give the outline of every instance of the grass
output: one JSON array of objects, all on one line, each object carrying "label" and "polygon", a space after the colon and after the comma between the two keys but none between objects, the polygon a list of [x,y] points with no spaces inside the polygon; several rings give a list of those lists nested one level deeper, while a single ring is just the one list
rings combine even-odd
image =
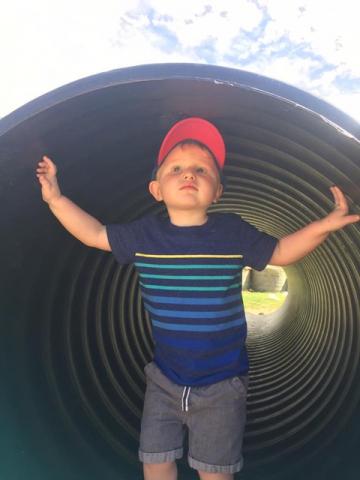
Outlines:
[{"label": "grass", "polygon": [[286,298],[288,292],[261,292],[243,291],[243,296],[245,311],[249,313],[256,314],[260,314],[264,315],[272,313],[278,309],[282,305]]}]

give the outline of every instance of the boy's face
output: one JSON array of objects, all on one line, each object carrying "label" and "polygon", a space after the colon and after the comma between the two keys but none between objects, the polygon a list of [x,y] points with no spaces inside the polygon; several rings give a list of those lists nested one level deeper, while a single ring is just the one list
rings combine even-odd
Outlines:
[{"label": "boy's face", "polygon": [[157,173],[156,180],[150,182],[149,189],[151,193],[157,201],[164,201],[168,209],[192,210],[201,212],[205,212],[211,204],[219,199],[223,191],[223,187],[220,182],[220,176],[214,160],[208,150],[197,145],[186,144],[175,147],[168,155],[161,165]]}]

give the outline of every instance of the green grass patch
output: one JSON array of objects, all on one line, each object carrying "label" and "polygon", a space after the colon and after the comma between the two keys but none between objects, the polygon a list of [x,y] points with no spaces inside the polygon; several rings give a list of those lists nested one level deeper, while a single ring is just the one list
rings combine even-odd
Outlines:
[{"label": "green grass patch", "polygon": [[245,311],[252,314],[262,314],[264,315],[272,313],[278,309],[284,302],[287,296],[287,292],[261,292],[243,291],[243,296]]}]

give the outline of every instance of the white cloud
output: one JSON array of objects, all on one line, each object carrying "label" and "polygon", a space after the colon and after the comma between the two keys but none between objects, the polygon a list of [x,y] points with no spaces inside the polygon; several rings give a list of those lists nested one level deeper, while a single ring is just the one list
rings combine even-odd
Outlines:
[{"label": "white cloud", "polygon": [[[75,3],[68,0],[50,2],[43,0],[11,0],[0,18],[0,44],[2,63],[0,117],[33,98],[76,79],[120,67],[146,63],[179,62],[211,63],[245,69],[283,81],[308,91],[339,106],[360,120],[359,92],[354,81],[360,78],[360,64],[356,50],[360,42],[360,36],[355,11],[357,7],[357,0],[344,0],[337,2],[302,0],[287,2],[280,0],[221,0],[192,0],[190,7],[188,2],[172,2],[168,0],[103,0],[103,2],[79,0]],[[353,88],[348,84],[353,79]]]},{"label": "white cloud", "polygon": [[[172,3],[166,2],[168,14],[173,16],[172,22],[167,22],[167,26],[171,28],[176,34],[181,44],[185,49],[197,46],[210,37],[215,39],[216,49],[218,55],[224,55],[231,47],[231,43],[234,37],[238,35],[241,29],[250,31],[257,27],[262,18],[261,11],[252,3],[244,0],[230,1],[223,0],[222,2],[215,2],[211,5],[207,1],[195,2],[195,8],[191,9],[187,8],[179,11],[172,8]],[[156,0],[153,4],[163,3]]]},{"label": "white cloud", "polygon": [[45,0],[30,1],[14,0],[8,4],[0,19],[0,46],[3,70],[0,78],[1,88],[0,117],[24,103],[48,91],[82,77],[122,66],[117,49],[112,44],[111,40],[116,35],[120,15],[124,13],[124,8],[117,0],[107,0],[106,7],[96,1],[88,2],[81,0],[74,2],[67,0],[60,2],[49,2]]},{"label": "white cloud", "polygon": [[[284,56],[282,62],[270,60],[268,64],[264,69],[265,74],[292,84],[310,92],[336,106],[346,112],[360,122],[360,62],[357,50],[360,43],[360,32],[356,12],[358,7],[356,0],[343,0],[339,2],[330,2],[323,0],[294,0],[290,2],[259,0],[270,16],[271,20],[267,25],[263,38],[264,44],[275,44],[281,39],[289,39],[295,50],[287,52]],[[340,88],[338,79],[346,79],[348,87]],[[296,46],[299,50],[300,56],[296,57]],[[315,69],[319,69],[321,73],[314,75]],[[279,74],[282,68],[281,79]]]},{"label": "white cloud", "polygon": [[[165,55],[166,59],[170,53],[174,58],[183,57],[189,61],[209,61],[209,53],[213,63],[221,62],[223,56],[231,50],[234,41],[241,31],[249,32],[255,29],[262,19],[262,11],[251,2],[244,0],[233,1],[225,0],[217,3],[201,0],[194,1],[191,8],[184,2],[171,2],[160,0],[153,0],[146,2],[140,2],[137,8],[130,10],[123,16],[121,26],[118,33],[118,47],[123,47],[136,39],[137,44],[142,37],[144,45],[152,44],[157,46]],[[168,43],[159,42],[160,36]],[[144,21],[151,18],[151,23]]]},{"label": "white cloud", "polygon": [[259,0],[261,5],[266,8],[271,20],[268,25],[264,37],[265,42],[273,41],[285,36],[295,44],[306,44],[310,46],[313,53],[322,57],[325,62],[341,67],[345,64],[349,66],[354,76],[360,76],[360,64],[357,51],[360,40],[360,35],[357,12],[358,5],[356,0],[344,0],[336,2],[330,2],[326,0],[293,0],[289,2],[284,2],[280,0],[273,0],[269,1]]}]

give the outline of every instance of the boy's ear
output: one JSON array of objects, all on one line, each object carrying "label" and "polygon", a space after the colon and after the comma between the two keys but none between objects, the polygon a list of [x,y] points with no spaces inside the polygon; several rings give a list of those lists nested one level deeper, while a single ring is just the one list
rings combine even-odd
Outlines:
[{"label": "boy's ear", "polygon": [[222,184],[219,184],[215,198],[213,203],[217,203],[217,202],[220,198],[222,196],[223,190],[224,188]]},{"label": "boy's ear", "polygon": [[149,190],[152,196],[158,201],[162,201],[163,199],[161,194],[160,185],[158,181],[156,180],[152,180],[149,184]]}]

